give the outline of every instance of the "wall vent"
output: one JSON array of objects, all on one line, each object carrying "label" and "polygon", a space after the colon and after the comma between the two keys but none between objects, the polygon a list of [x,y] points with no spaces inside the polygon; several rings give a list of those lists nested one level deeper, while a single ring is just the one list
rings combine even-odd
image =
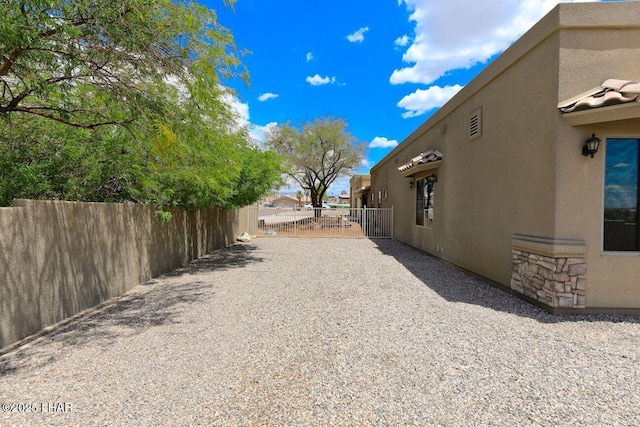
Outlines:
[{"label": "wall vent", "polygon": [[475,139],[481,136],[482,132],[482,111],[481,106],[471,113],[469,123],[469,140]]}]

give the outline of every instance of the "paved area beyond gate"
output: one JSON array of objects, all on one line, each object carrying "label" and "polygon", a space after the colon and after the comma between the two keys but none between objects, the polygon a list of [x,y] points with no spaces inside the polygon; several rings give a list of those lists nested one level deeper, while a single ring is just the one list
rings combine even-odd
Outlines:
[{"label": "paved area beyond gate", "polygon": [[113,425],[170,426],[378,426],[435,425],[458,426],[640,426],[640,325],[637,317],[609,316],[555,317],[394,240],[261,238],[217,252],[175,272],[135,288],[121,301],[15,353],[0,358],[0,426],[98,426]]},{"label": "paved area beyond gate", "polygon": [[305,237],[374,238],[393,238],[393,208],[310,208],[298,207],[294,208],[260,207],[255,206],[246,208],[246,213],[249,217],[248,222],[255,227],[249,233],[256,236]]}]

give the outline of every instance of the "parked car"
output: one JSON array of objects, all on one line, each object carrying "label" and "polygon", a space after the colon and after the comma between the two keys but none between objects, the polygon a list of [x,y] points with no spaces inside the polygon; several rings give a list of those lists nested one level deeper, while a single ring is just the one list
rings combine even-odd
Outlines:
[{"label": "parked car", "polygon": [[[327,201],[323,201],[322,204],[322,209],[329,209],[330,207],[330,206]],[[306,205],[302,206],[308,210],[310,210],[314,208],[313,204],[309,203],[310,204],[304,204]]]}]

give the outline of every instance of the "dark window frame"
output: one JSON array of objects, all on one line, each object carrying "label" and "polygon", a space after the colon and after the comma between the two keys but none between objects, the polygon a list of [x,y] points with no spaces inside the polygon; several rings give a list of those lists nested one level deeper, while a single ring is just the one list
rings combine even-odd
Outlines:
[{"label": "dark window frame", "polygon": [[428,210],[433,208],[433,200],[434,186],[432,183],[429,187],[426,176],[415,180],[416,197],[415,199],[416,203],[415,207],[416,211],[416,217],[415,224],[422,227],[431,228],[433,227],[433,220],[429,220]]}]

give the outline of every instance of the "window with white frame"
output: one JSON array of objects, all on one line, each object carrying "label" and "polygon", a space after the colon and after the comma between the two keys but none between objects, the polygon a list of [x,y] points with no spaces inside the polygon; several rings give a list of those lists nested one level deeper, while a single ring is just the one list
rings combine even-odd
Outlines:
[{"label": "window with white frame", "polygon": [[605,164],[604,203],[603,250],[608,251],[640,251],[640,229],[639,225],[640,213],[640,177],[639,173],[640,159],[640,139],[634,138],[609,138],[606,143]]}]

